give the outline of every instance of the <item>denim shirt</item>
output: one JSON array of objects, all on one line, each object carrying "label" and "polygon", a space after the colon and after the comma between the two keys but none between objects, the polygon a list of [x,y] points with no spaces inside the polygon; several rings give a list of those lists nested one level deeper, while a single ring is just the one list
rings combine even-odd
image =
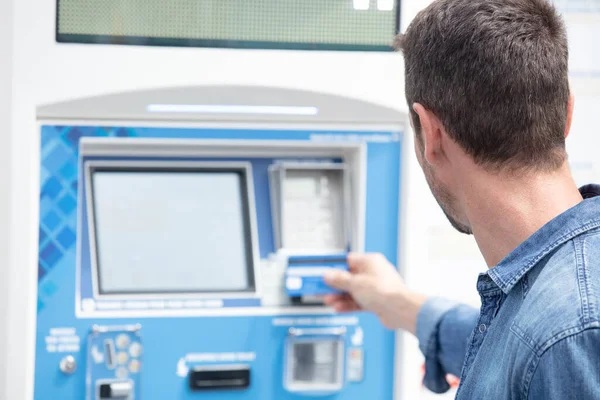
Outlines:
[{"label": "denim shirt", "polygon": [[538,399],[542,400],[600,399],[600,186],[588,185],[580,189],[584,200],[546,224],[512,252],[496,266],[479,276],[477,287],[481,300],[481,309],[477,309],[438,298],[430,298],[419,312],[417,320],[417,334],[420,348],[424,355],[426,369],[424,384],[431,392],[442,393],[450,388],[444,376],[452,374],[461,378],[456,399]]}]

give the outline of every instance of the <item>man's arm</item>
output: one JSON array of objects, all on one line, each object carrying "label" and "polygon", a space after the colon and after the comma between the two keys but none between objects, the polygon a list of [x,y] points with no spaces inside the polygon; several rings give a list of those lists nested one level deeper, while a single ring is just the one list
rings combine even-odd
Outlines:
[{"label": "man's arm", "polygon": [[432,391],[439,393],[447,391],[450,387],[446,381],[446,374],[460,375],[466,352],[467,341],[476,324],[479,313],[476,309],[437,298],[429,298],[409,290],[393,265],[380,254],[351,254],[348,258],[349,272],[334,270],[325,275],[325,281],[329,285],[349,294],[340,296],[328,296],[324,302],[341,312],[346,311],[366,310],[375,313],[384,325],[390,329],[401,329],[416,335],[419,340],[421,349],[426,358],[425,386]]},{"label": "man's arm", "polygon": [[445,393],[450,387],[445,376],[449,374],[460,377],[468,343],[468,339],[476,325],[480,312],[475,308],[439,298],[430,298],[424,304],[420,310],[417,318],[416,335],[419,341],[419,347],[425,357],[425,372],[424,385],[434,393]]},{"label": "man's arm", "polygon": [[548,400],[577,399],[600,400],[600,328],[592,328],[564,338],[554,344],[541,355],[531,381],[530,385],[525,385],[526,394],[522,397],[533,400],[543,399]]}]

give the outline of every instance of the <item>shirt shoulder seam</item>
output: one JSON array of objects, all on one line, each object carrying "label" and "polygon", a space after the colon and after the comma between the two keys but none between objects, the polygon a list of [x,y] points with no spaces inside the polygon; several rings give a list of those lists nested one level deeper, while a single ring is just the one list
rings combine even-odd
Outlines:
[{"label": "shirt shoulder seam", "polygon": [[[596,321],[595,322],[589,323],[579,327],[569,329],[556,335],[550,340],[545,343],[547,343],[540,352],[533,350],[534,355],[528,363],[528,365],[525,371],[523,382],[523,389],[522,391],[524,400],[528,398],[529,392],[533,378],[540,364],[540,362],[544,355],[548,353],[554,346],[570,337],[576,336],[592,330],[600,330],[600,322]],[[515,335],[520,338],[516,333]]]},{"label": "shirt shoulder seam", "polygon": [[524,333],[519,326],[513,323],[509,331],[516,336],[520,341],[533,351],[536,356],[540,357],[552,346],[558,342],[568,337],[576,335],[586,330],[600,328],[600,320],[596,319],[584,323],[569,327],[555,334],[545,341],[538,344],[532,340],[528,340]]},{"label": "shirt shoulder seam", "polygon": [[580,292],[582,311],[582,318],[584,323],[591,322],[598,319],[597,312],[597,307],[593,284],[590,280],[590,272],[588,260],[588,254],[587,250],[588,240],[592,237],[598,236],[600,232],[593,232],[579,238],[578,242],[576,247],[580,247],[581,259],[580,259],[576,248],[577,269],[578,283],[580,288]]},{"label": "shirt shoulder seam", "polygon": [[[573,254],[575,258],[575,265],[576,273],[575,277],[577,284],[577,292],[579,299],[578,307],[580,311],[581,315],[578,319],[571,320],[570,323],[566,323],[562,330],[549,337],[539,337],[535,338],[527,334],[527,331],[523,329],[517,321],[513,321],[510,330],[519,340],[535,353],[539,356],[550,346],[568,336],[575,335],[579,332],[588,329],[600,326],[600,318],[596,313],[596,305],[594,301],[595,294],[589,284],[589,273],[586,256],[586,239],[590,236],[586,235],[583,237],[578,237],[574,238],[570,241],[573,248]],[[590,234],[594,236],[600,235],[600,230]]]}]

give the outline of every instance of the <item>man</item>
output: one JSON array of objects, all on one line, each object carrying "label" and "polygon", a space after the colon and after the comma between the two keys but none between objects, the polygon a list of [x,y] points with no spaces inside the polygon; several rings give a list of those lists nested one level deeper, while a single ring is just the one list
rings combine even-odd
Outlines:
[{"label": "man", "polygon": [[457,399],[600,399],[600,196],[600,187],[590,185],[578,190],[569,171],[565,147],[573,110],[568,81],[568,48],[564,25],[551,4],[544,0],[437,0],[418,15],[398,42],[405,59],[406,93],[415,135],[416,155],[435,198],[454,227],[460,232],[473,235],[489,268],[476,282],[483,303],[480,310],[410,292],[391,264],[380,255],[349,255],[350,272],[329,272],[325,282],[348,293],[344,296],[329,296],[325,302],[339,311],[367,310],[376,313],[387,328],[407,330],[417,336],[426,359],[425,385],[435,393],[449,390],[444,376],[449,373],[461,377]]}]

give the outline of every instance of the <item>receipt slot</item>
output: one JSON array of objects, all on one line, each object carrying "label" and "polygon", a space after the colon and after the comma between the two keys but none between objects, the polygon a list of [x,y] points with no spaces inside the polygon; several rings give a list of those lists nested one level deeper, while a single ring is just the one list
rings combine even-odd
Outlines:
[{"label": "receipt slot", "polygon": [[189,375],[189,384],[192,391],[231,390],[248,388],[250,384],[251,371],[249,365],[234,365],[224,364],[224,365],[201,367],[197,367],[193,368]]},{"label": "receipt slot", "polygon": [[113,94],[44,106],[37,109],[40,133],[38,276],[34,397],[38,399],[134,400],[225,400],[229,399],[294,400],[319,396],[334,400],[398,400],[399,364],[403,350],[394,332],[386,329],[374,315],[360,312],[338,314],[323,304],[323,295],[338,292],[324,283],[323,273],[330,269],[347,269],[347,252],[380,252],[392,261],[400,259],[401,251],[403,138],[406,122],[404,114],[361,101],[317,93],[262,87],[213,86],[160,89]]}]

